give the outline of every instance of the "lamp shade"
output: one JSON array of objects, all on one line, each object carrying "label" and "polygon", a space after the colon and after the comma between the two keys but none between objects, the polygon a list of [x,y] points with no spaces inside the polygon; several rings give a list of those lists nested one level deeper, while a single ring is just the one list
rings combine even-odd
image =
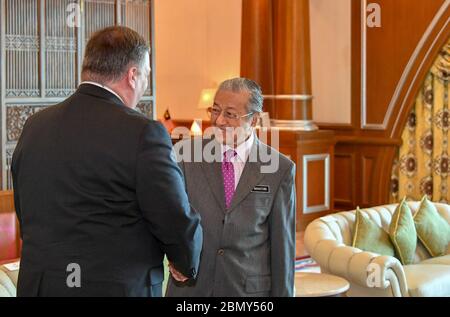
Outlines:
[{"label": "lamp shade", "polygon": [[202,120],[200,119],[194,119],[194,120],[191,126],[190,132],[191,136],[202,136],[202,131],[201,124]]},{"label": "lamp shade", "polygon": [[206,89],[202,89],[201,93],[198,104],[198,108],[201,109],[205,109],[212,106],[214,97],[216,92],[216,89],[210,88]]}]

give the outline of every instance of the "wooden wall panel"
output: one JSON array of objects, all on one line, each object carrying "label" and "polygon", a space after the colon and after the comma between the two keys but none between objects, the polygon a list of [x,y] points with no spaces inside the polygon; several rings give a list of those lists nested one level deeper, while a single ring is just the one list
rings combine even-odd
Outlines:
[{"label": "wooden wall panel", "polygon": [[[381,27],[367,27],[364,19],[362,23],[362,65],[363,85],[362,90],[363,128],[380,128],[386,124],[385,119],[389,115],[388,110],[390,103],[400,79],[410,59],[420,40],[429,26],[433,23],[434,18],[445,1],[441,0],[415,1],[407,0],[377,0],[376,3],[380,5]],[[366,0],[362,2],[367,5],[373,2]]]},{"label": "wooden wall panel", "polygon": [[363,204],[370,204],[371,201],[370,196],[373,191],[372,190],[372,186],[374,179],[374,170],[376,161],[376,157],[371,156],[367,156],[363,154],[361,158],[362,158],[361,166],[362,170],[361,169],[362,175],[362,200]]},{"label": "wooden wall panel", "polygon": [[[367,5],[375,1],[366,1],[352,1],[352,105],[351,124],[345,125],[322,124],[320,128],[334,130],[336,134],[335,205],[336,210],[350,210],[358,206],[365,207],[389,203],[390,177],[394,155],[401,144],[401,135],[418,90],[441,47],[445,44],[450,35],[450,0],[412,1],[404,0],[394,1],[384,0],[376,1],[380,6],[381,11],[381,28],[363,28]],[[348,167],[349,154],[352,158],[352,167]],[[352,183],[353,189],[349,188],[348,183]]]},{"label": "wooden wall panel", "polygon": [[[313,220],[319,217],[327,215],[334,210],[334,186],[332,186],[334,181],[334,132],[322,130],[315,132],[284,132],[280,133],[280,144],[296,144],[296,162],[297,218],[297,231],[305,230],[306,226]],[[322,170],[326,167],[323,165],[328,163],[329,177],[328,182],[318,178],[324,176],[315,162],[320,162],[322,165]],[[325,201],[327,206],[321,203],[316,205],[315,202],[320,200]],[[327,196],[325,192],[328,192],[329,201],[325,197],[321,200],[321,196]],[[313,192],[317,191],[317,197]],[[305,172],[309,175],[304,176]],[[304,198],[306,194],[306,203]],[[294,136],[294,140],[290,139]],[[306,162],[308,166],[304,166]],[[311,203],[310,198],[313,199]]]},{"label": "wooden wall panel", "polygon": [[307,207],[312,207],[316,206],[325,205],[329,202],[326,201],[326,191],[325,184],[326,184],[324,180],[326,175],[326,162],[323,158],[319,160],[309,161],[307,164],[308,177],[307,180],[308,188],[314,188],[314,190],[309,190],[307,193]]},{"label": "wooden wall panel", "polygon": [[355,174],[355,153],[335,153],[335,180],[334,184],[335,192],[334,200],[338,205],[352,207],[354,202],[355,190],[354,182]]}]

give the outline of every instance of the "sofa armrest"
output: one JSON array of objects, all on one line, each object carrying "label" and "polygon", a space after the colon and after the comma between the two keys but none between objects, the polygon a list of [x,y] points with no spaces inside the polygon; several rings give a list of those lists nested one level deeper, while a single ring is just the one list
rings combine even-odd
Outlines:
[{"label": "sofa armrest", "polygon": [[16,295],[16,286],[9,276],[8,276],[6,272],[0,269],[0,297],[15,297]]},{"label": "sofa armrest", "polygon": [[380,289],[384,290],[390,286],[393,296],[409,296],[405,274],[402,265],[396,258],[389,256],[384,256],[377,254],[360,250],[360,249],[340,244],[335,240],[324,239],[316,242],[315,246],[311,251],[311,255],[318,263],[321,267],[323,271],[346,278],[352,284],[356,284],[362,287]]}]

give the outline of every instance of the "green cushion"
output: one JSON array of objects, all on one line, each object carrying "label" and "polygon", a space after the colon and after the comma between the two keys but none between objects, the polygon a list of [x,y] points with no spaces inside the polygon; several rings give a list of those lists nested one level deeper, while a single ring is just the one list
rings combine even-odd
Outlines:
[{"label": "green cushion", "polygon": [[412,264],[414,260],[415,252],[417,245],[417,235],[414,220],[411,211],[404,198],[394,211],[389,228],[389,235],[394,246],[397,256],[403,265]]},{"label": "green cushion", "polygon": [[165,295],[167,287],[168,282],[170,275],[168,267],[169,262],[166,256],[164,256],[163,264],[164,270],[164,278],[162,288],[162,296],[165,297]]},{"label": "green cushion", "polygon": [[415,215],[414,220],[418,237],[432,257],[440,256],[446,254],[447,247],[450,242],[450,226],[446,220],[440,215],[433,203],[428,200],[425,195],[422,199],[419,209]]},{"label": "green cushion", "polygon": [[388,233],[386,232],[374,222],[367,217],[357,208],[356,213],[356,218],[354,232],[353,242],[352,246],[362,250],[377,253],[381,255],[394,256],[395,253],[394,248],[390,240]]}]

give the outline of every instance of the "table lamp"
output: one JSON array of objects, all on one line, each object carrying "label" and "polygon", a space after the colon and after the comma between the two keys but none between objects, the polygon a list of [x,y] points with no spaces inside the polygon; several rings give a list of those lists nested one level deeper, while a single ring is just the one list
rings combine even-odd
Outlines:
[{"label": "table lamp", "polygon": [[197,137],[198,136],[202,136],[202,130],[201,125],[202,119],[194,119],[194,120],[191,126],[190,132],[191,136]]},{"label": "table lamp", "polygon": [[[213,88],[209,88],[207,89],[203,89],[201,92],[198,104],[198,109],[206,109],[212,106],[214,98],[216,91],[217,90]],[[201,136],[202,134],[201,123],[202,119],[194,119],[190,131],[192,136]]]},{"label": "table lamp", "polygon": [[198,109],[207,109],[207,108],[212,106],[213,104],[214,97],[216,92],[216,89],[212,88],[207,88],[209,89],[203,89],[201,92],[201,93],[198,104]]}]

